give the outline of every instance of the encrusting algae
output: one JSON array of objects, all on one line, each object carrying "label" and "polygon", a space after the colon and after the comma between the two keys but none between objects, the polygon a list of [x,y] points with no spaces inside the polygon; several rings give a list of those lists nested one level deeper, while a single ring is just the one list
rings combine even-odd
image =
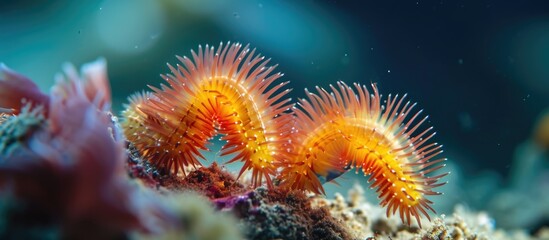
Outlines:
[{"label": "encrusting algae", "polygon": [[506,231],[500,229],[496,229],[494,220],[485,212],[472,212],[460,205],[456,206],[453,213],[449,216],[443,216],[435,217],[432,222],[428,222],[421,228],[411,226],[401,225],[397,219],[385,216],[383,209],[366,201],[363,194],[363,189],[359,184],[355,184],[348,192],[347,198],[337,192],[334,199],[328,199],[317,197],[312,198],[312,206],[315,208],[327,208],[333,217],[339,220],[347,229],[352,239],[388,239],[432,240],[449,239],[478,240],[488,240],[492,239],[507,240],[542,240],[549,239],[549,228],[544,229],[532,236],[522,230]]},{"label": "encrusting algae", "polygon": [[[86,238],[105,239],[120,238],[271,239],[371,239],[378,237],[436,239],[427,237],[438,226],[448,227],[438,218],[422,225],[422,218],[430,219],[429,211],[435,212],[426,196],[441,194],[431,190],[444,184],[438,181],[448,173],[433,174],[443,167],[444,158],[435,158],[442,152],[441,146],[433,142],[434,131],[422,125],[426,120],[405,97],[382,98],[375,84],[369,87],[358,84],[351,86],[341,82],[327,90],[317,87],[316,93],[306,92],[308,99],[300,99],[296,106],[286,97],[288,82],[278,82],[283,74],[274,72],[275,66],[247,46],[236,43],[204,48],[192,53],[192,58],[178,57],[183,65],[169,66],[171,74],[161,76],[168,84],[131,96],[121,122],[111,112],[111,94],[104,59],[82,67],[82,75],[68,64],[50,93],[42,93],[32,81],[2,66],[0,82],[0,180],[2,199],[15,199],[16,204],[3,204],[4,220],[10,227],[0,228],[0,238],[24,237],[31,233],[56,238]],[[332,181],[353,168],[368,175],[380,198],[386,216],[397,215],[402,220],[375,220],[369,211],[353,209],[351,215],[342,209],[359,206],[362,193],[355,191],[351,206],[340,197],[334,201],[323,198],[323,183]],[[202,168],[202,151],[207,150],[206,144],[218,134],[226,141],[220,154],[233,156],[229,162],[243,161],[241,171],[235,176],[216,164]],[[455,230],[437,235],[447,238],[457,237]],[[413,235],[402,235],[403,229]]]}]

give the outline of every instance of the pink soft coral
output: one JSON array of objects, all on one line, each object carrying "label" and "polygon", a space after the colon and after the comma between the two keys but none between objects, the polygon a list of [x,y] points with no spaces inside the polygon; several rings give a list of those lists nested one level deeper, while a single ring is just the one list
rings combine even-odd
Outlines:
[{"label": "pink soft coral", "polygon": [[10,110],[17,114],[22,109],[25,101],[31,102],[35,104],[47,105],[49,101],[49,97],[40,91],[36,84],[29,79],[15,72],[2,63],[0,63],[0,107],[6,109],[2,111]]},{"label": "pink soft coral", "polygon": [[83,68],[84,81],[71,66],[65,68],[68,81],[61,76],[49,95],[42,93],[32,81],[2,66],[0,71],[5,76],[0,82],[0,107],[15,115],[0,125],[0,133],[14,123],[25,125],[25,121],[18,122],[18,118],[37,118],[43,121],[29,121],[38,126],[30,127],[7,143],[2,143],[4,147],[9,146],[10,151],[0,151],[0,182],[4,187],[2,191],[10,190],[20,199],[56,216],[70,236],[83,233],[82,226],[87,224],[119,233],[134,229],[152,231],[153,226],[141,213],[162,214],[162,208],[148,200],[138,191],[137,186],[130,183],[124,169],[124,164],[126,157],[121,138],[113,136],[115,127],[112,122],[109,113],[111,101],[109,85],[103,60],[99,60]]}]

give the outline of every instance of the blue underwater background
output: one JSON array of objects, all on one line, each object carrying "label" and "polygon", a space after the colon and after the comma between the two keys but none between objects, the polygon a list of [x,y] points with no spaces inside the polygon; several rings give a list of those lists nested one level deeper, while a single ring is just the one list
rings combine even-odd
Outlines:
[{"label": "blue underwater background", "polygon": [[[166,63],[177,63],[176,55],[187,55],[200,44],[216,45],[225,41],[247,43],[279,65],[277,69],[285,74],[283,79],[291,81],[292,99],[305,97],[304,88],[327,87],[339,80],[347,82],[377,83],[382,94],[406,93],[429,117],[429,123],[437,132],[436,141],[444,145],[444,155],[449,159],[446,171],[452,172],[446,179],[449,183],[439,189],[446,194],[432,198],[439,213],[451,213],[456,203],[472,209],[489,211],[498,227],[533,229],[549,225],[549,193],[549,159],[549,1],[499,1],[477,0],[449,1],[311,1],[268,0],[258,1],[194,0],[47,1],[23,0],[0,2],[0,62],[36,81],[43,90],[47,90],[64,62],[72,62],[77,66],[103,56],[107,61],[114,101],[113,108],[118,114],[130,93],[147,89],[147,84],[158,86],[163,81],[158,74],[169,72]],[[330,197],[335,191],[346,192],[347,186],[359,181],[366,188],[365,178],[359,174],[347,173],[339,181],[342,186],[327,184]],[[220,145],[213,144],[212,159]],[[372,191],[368,191],[368,199],[376,199]]]}]

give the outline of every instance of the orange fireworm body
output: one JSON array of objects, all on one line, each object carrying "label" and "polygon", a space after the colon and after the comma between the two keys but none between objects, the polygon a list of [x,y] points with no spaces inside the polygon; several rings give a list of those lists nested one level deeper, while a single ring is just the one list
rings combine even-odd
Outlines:
[{"label": "orange fireworm body", "polygon": [[442,194],[431,190],[446,183],[438,181],[449,173],[444,173],[434,176],[428,176],[444,166],[445,158],[433,159],[442,152],[442,145],[430,141],[435,135],[432,127],[421,127],[428,117],[420,117],[422,111],[412,111],[415,106],[403,97],[389,95],[384,101],[373,83],[371,94],[366,86],[354,83],[354,88],[342,82],[330,87],[331,92],[317,86],[317,93],[306,92],[308,99],[299,99],[297,106],[292,106],[286,95],[290,90],[283,87],[289,82],[274,83],[283,75],[279,73],[271,74],[276,66],[267,66],[268,60],[238,43],[225,45],[221,44],[216,51],[213,47],[199,48],[198,53],[192,52],[192,60],[186,57],[178,57],[182,64],[175,67],[168,65],[172,74],[160,75],[168,83],[160,88],[150,87],[152,92],[139,93],[130,97],[122,124],[127,138],[144,158],[158,168],[186,175],[185,167],[201,165],[199,158],[204,158],[199,150],[208,150],[206,145],[216,134],[221,134],[226,142],[221,151],[221,155],[234,154],[229,163],[241,160],[244,164],[238,177],[250,169],[252,186],[258,186],[265,182],[270,187],[274,187],[273,178],[278,179],[279,187],[311,191],[318,194],[324,194],[322,183],[331,181],[352,168],[363,171],[369,178],[389,216],[398,213],[403,222],[410,224],[413,216],[421,228],[421,215],[430,219],[427,210],[435,212],[426,196]]}]

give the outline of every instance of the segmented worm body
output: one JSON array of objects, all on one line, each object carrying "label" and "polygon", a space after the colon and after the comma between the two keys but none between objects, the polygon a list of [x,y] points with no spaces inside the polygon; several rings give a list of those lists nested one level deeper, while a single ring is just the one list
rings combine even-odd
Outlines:
[{"label": "segmented worm body", "polygon": [[295,156],[288,162],[280,175],[282,185],[294,189],[305,189],[318,193],[324,193],[322,183],[334,179],[351,168],[361,169],[365,175],[369,175],[369,181],[373,181],[372,188],[376,188],[382,205],[386,207],[388,216],[398,211],[402,220],[410,224],[411,216],[415,218],[421,227],[420,214],[430,218],[426,209],[433,211],[432,202],[425,198],[426,195],[438,195],[432,189],[444,184],[436,182],[448,173],[430,177],[425,175],[445,166],[437,163],[447,160],[443,158],[434,160],[432,159],[442,152],[440,144],[428,142],[435,134],[431,127],[418,132],[419,127],[426,121],[428,117],[419,118],[421,111],[413,112],[414,105],[408,101],[404,101],[405,97],[389,96],[384,105],[375,85],[372,85],[373,95],[366,87],[355,84],[354,89],[342,82],[338,82],[336,87],[330,85],[331,93],[317,86],[317,95],[306,90],[309,100],[300,99],[298,107],[294,109],[297,121],[295,134],[296,142],[300,143],[294,152]]},{"label": "segmented worm body", "polygon": [[270,62],[241,44],[221,44],[217,50],[210,46],[192,53],[192,60],[186,57],[178,57],[182,64],[175,67],[168,65],[172,73],[161,77],[168,83],[160,88],[151,87],[152,92],[137,94],[131,97],[124,115],[123,128],[128,139],[144,158],[159,168],[174,173],[185,172],[186,166],[200,166],[201,150],[208,150],[207,143],[219,133],[227,143],[222,147],[221,155],[231,154],[235,156],[228,162],[240,161],[244,163],[239,176],[248,170],[252,173],[252,184],[257,187],[265,181],[269,187],[275,187],[270,179],[277,178],[281,188],[307,190],[319,194],[324,193],[322,184],[338,177],[352,168],[363,171],[369,178],[389,216],[398,213],[401,219],[410,224],[413,217],[421,227],[421,216],[429,217],[428,210],[435,212],[426,196],[441,194],[432,190],[446,183],[438,181],[448,173],[431,176],[431,173],[443,167],[444,158],[433,159],[442,152],[442,146],[430,141],[435,134],[430,127],[422,127],[428,117],[420,117],[422,111],[413,111],[414,105],[402,97],[389,95],[385,101],[381,98],[376,86],[372,84],[372,94],[365,85],[354,84],[354,88],[342,82],[330,87],[330,92],[317,86],[317,93],[306,92],[308,99],[300,99],[297,107],[291,107],[289,98],[285,97],[290,90],[282,89],[288,82],[274,83],[283,75],[279,73],[271,74],[276,66],[266,66]]},{"label": "segmented worm body", "polygon": [[271,179],[276,173],[276,162],[287,158],[292,116],[283,112],[289,109],[289,98],[284,97],[290,90],[279,90],[289,82],[283,82],[275,85],[275,81],[283,75],[279,73],[271,74],[276,66],[267,66],[268,60],[240,44],[221,44],[216,52],[213,47],[199,48],[198,53],[192,52],[193,61],[186,57],[178,57],[182,64],[175,67],[168,65],[172,74],[162,75],[168,84],[160,88],[151,87],[153,93],[136,95],[130,99],[129,107],[124,114],[127,119],[124,124],[128,140],[140,151],[141,155],[159,168],[166,169],[174,173],[181,171],[185,174],[184,167],[201,165],[197,158],[204,158],[199,150],[207,150],[206,144],[217,134],[221,134],[226,143],[222,149],[221,155],[235,154],[229,162],[240,161],[244,162],[240,175],[247,170],[252,170],[252,184],[258,187],[263,181],[272,186]]}]

